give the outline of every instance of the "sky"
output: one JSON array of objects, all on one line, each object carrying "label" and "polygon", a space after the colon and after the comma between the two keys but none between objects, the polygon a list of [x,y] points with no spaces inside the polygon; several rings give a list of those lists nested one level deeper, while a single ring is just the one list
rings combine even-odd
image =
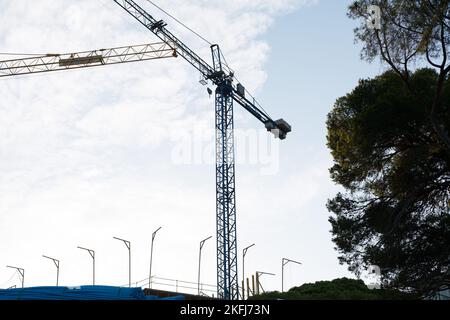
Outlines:
[{"label": "sky", "polygon": [[[149,274],[151,232],[162,226],[155,239],[152,272],[157,278],[197,282],[199,242],[209,236],[215,236],[205,244],[202,254],[202,283],[216,285],[214,126],[214,101],[199,82],[200,76],[188,63],[179,58],[0,79],[0,285],[0,289],[21,284],[17,272],[2,266],[11,265],[25,268],[25,286],[43,286],[56,284],[56,269],[52,262],[42,258],[44,254],[60,260],[60,285],[74,286],[92,284],[90,255],[76,248],[82,246],[96,250],[96,284],[125,286],[128,282],[128,255],[126,246],[112,237],[131,240],[132,282],[142,285]],[[274,119],[283,118],[294,128],[285,141],[274,140],[259,122],[239,106],[235,105],[239,279],[242,279],[242,248],[254,243],[245,260],[246,278],[258,271],[275,273],[260,279],[265,290],[281,290],[281,258],[300,261],[302,265],[288,264],[285,269],[285,289],[314,281],[354,276],[339,264],[331,238],[326,202],[340,190],[328,177],[333,158],[326,146],[326,118],[336,99],[351,91],[361,78],[372,77],[384,71],[378,63],[360,61],[360,45],[354,43],[353,29],[357,24],[345,16],[350,0],[170,0],[156,2],[212,43],[219,43],[228,63],[235,71],[238,78]],[[0,52],[29,53],[63,53],[155,42],[159,40],[111,0],[59,0],[0,0]],[[152,14],[168,22],[168,28],[206,60],[211,62],[209,45],[182,27],[144,0],[140,4]],[[175,289],[155,283],[154,288]],[[175,283],[159,279],[159,283],[171,284]]]}]

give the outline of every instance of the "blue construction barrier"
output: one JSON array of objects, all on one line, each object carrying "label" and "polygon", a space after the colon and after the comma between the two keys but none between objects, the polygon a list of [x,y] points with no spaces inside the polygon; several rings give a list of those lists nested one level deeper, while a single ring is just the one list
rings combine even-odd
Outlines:
[{"label": "blue construction barrier", "polygon": [[0,290],[0,300],[77,300],[81,301],[92,300],[185,300],[184,296],[178,296],[167,298],[160,298],[156,296],[146,296],[141,288],[129,288],[105,286],[81,286],[79,287],[38,287],[18,289],[14,289]]}]

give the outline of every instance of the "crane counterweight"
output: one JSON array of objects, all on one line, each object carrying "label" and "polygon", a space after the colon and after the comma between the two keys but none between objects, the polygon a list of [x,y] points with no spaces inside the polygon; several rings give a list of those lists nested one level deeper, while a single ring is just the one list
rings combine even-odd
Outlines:
[{"label": "crane counterweight", "polygon": [[90,64],[104,64],[104,60],[102,55],[93,55],[95,56],[81,57],[72,57],[65,59],[60,59],[59,62],[59,66],[63,67],[79,65]]}]

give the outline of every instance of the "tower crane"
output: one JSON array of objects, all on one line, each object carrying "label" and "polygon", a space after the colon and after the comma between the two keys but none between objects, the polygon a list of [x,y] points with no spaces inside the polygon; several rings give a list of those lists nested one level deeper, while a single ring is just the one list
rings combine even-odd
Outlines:
[{"label": "tower crane", "polygon": [[162,20],[157,20],[133,0],[113,0],[140,23],[164,42],[173,45],[179,55],[199,71],[205,80],[210,80],[216,87],[215,95],[216,135],[216,202],[217,246],[217,276],[218,296],[224,299],[237,300],[239,295],[237,265],[237,253],[235,171],[234,126],[233,106],[234,100],[265,125],[266,129],[271,132],[277,137],[283,140],[291,130],[291,126],[282,119],[274,121],[263,109],[254,98],[247,97],[245,87],[240,83],[234,84],[234,72],[228,66],[218,45],[214,43],[211,47],[213,65],[211,66],[166,28],[167,24]]},{"label": "tower crane", "polygon": [[[87,52],[65,56],[59,55],[49,55],[38,57],[0,62],[0,77],[5,76],[70,69],[125,62],[138,61],[176,56],[180,56],[200,72],[204,82],[211,81],[216,88],[215,93],[216,158],[216,216],[217,248],[217,293],[219,298],[230,300],[237,300],[239,296],[237,265],[237,251],[235,167],[234,130],[234,110],[233,106],[235,102],[245,109],[263,124],[268,131],[274,134],[276,138],[284,140],[292,127],[283,119],[273,120],[250,94],[241,83],[236,82],[235,74],[226,62],[218,44],[211,45],[212,65],[209,64],[166,28],[167,24],[162,20],[157,20],[133,0],[112,0],[162,41],[159,46],[149,45],[142,47],[128,47],[97,51]],[[126,50],[121,54],[116,53],[118,49]],[[141,48],[143,52],[135,53],[134,50]]]}]

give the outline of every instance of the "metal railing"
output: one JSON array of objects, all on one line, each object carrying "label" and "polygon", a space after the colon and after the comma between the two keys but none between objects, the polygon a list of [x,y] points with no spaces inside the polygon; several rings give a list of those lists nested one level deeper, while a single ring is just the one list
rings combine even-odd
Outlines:
[{"label": "metal railing", "polygon": [[[170,291],[183,294],[191,294],[198,295],[198,283],[196,282],[185,281],[176,279],[162,278],[163,277],[152,276],[152,289],[159,290]],[[217,294],[217,286],[203,283],[201,283],[200,288],[201,294],[205,296],[212,297]],[[133,283],[137,287],[146,287],[150,285],[149,277],[144,279]],[[120,286],[125,288],[128,284]]]}]

